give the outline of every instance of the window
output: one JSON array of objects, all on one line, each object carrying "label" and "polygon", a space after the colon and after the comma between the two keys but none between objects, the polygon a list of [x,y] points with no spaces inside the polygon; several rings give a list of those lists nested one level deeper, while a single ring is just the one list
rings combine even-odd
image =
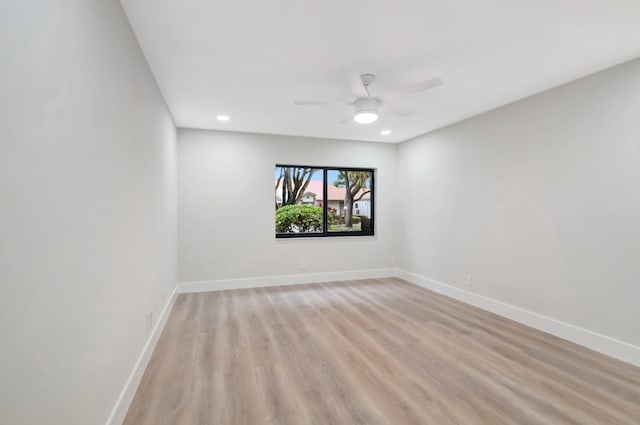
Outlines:
[{"label": "window", "polygon": [[374,169],[320,167],[277,164],[275,168],[275,229],[277,238],[344,236],[365,236],[374,234]]}]

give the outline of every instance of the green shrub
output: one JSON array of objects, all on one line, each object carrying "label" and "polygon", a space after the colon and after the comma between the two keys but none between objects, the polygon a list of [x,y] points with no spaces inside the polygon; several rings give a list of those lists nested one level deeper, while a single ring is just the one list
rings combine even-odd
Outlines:
[{"label": "green shrub", "polygon": [[276,211],[276,232],[282,233],[315,232],[322,230],[323,216],[322,208],[309,205],[288,205],[280,208]]}]

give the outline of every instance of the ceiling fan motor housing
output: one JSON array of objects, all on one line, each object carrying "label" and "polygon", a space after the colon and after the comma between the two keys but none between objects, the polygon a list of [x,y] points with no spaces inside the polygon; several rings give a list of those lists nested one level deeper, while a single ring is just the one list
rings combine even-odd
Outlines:
[{"label": "ceiling fan motor housing", "polygon": [[380,103],[377,99],[373,98],[360,98],[355,101],[354,106],[354,113],[356,114],[360,113],[369,112],[377,113],[378,108]]}]

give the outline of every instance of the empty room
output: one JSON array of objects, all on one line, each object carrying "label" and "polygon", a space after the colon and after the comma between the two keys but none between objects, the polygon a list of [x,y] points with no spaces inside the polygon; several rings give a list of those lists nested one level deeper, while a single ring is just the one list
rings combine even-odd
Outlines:
[{"label": "empty room", "polygon": [[471,1],[255,0],[1,0],[0,15],[0,425],[640,425],[640,2],[582,0]]}]

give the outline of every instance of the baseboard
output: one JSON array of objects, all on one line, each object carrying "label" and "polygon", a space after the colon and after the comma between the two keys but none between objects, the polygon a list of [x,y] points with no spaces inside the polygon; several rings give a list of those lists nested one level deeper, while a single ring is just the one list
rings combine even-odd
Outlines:
[{"label": "baseboard", "polygon": [[374,278],[395,277],[398,270],[391,268],[375,269],[352,271],[299,274],[285,275],[242,278],[219,280],[187,282],[178,283],[178,293],[206,292],[211,291],[248,288],[278,286],[347,280],[370,279]]},{"label": "baseboard", "polygon": [[491,312],[504,317],[583,346],[631,364],[640,366],[640,347],[636,346],[554,319],[487,297],[416,274],[401,270],[397,270],[397,277],[455,299]]},{"label": "baseboard", "polygon": [[105,425],[120,425],[122,424],[139,385],[145,370],[165,325],[176,299],[178,293],[177,291],[178,287],[176,286],[155,325],[132,371],[125,384],[124,388],[120,394],[116,403]]}]

